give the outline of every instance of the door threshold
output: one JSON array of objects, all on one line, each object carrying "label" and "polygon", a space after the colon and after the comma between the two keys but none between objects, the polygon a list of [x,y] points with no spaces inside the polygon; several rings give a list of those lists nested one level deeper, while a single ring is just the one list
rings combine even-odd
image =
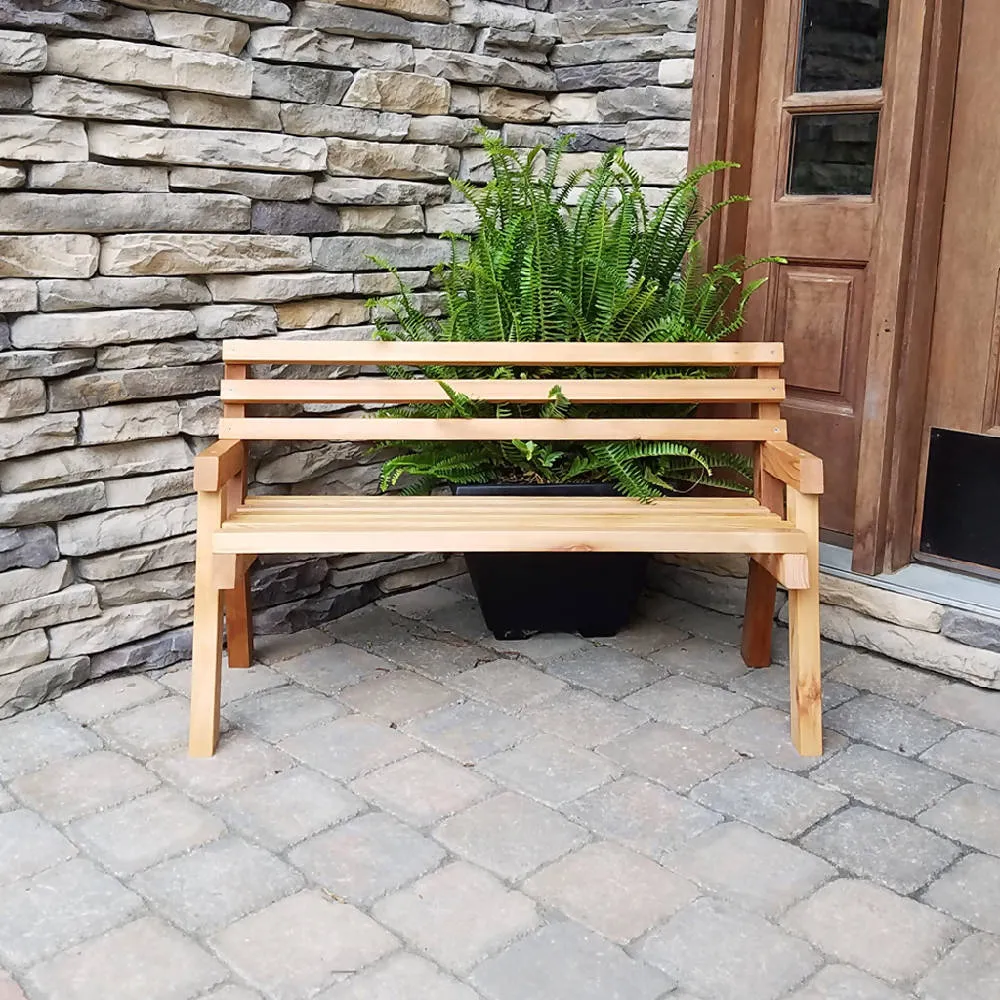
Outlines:
[{"label": "door threshold", "polygon": [[825,543],[820,543],[820,566],[822,571],[834,576],[866,585],[995,618],[1000,617],[1000,582],[957,571],[920,563],[912,563],[894,573],[868,576],[851,571],[852,553],[850,549]]}]

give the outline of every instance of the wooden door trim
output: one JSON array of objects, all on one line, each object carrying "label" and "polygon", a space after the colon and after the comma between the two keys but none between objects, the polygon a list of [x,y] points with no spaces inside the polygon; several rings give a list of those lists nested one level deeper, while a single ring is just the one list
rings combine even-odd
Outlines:
[{"label": "wooden door trim", "polygon": [[[895,181],[887,186],[879,223],[889,220],[874,248],[873,271],[877,284],[872,310],[862,426],[855,525],[854,570],[869,574],[895,570],[911,561],[934,305],[948,155],[962,18],[955,18],[956,0],[927,0],[919,31],[895,39],[893,63],[899,58],[898,44],[920,45],[923,69],[915,81],[907,81],[912,114],[890,122],[878,173]],[[696,50],[692,137],[688,160],[693,166],[713,160],[732,160],[744,165],[743,169],[713,176],[704,197],[716,199],[749,193],[765,0],[699,0],[699,43]],[[746,248],[748,212],[742,205],[713,219],[704,242],[710,263],[739,254]],[[902,98],[893,80],[890,97],[887,92],[886,121]],[[898,26],[901,3],[896,3],[893,18]],[[895,184],[898,169],[909,183]]]}]

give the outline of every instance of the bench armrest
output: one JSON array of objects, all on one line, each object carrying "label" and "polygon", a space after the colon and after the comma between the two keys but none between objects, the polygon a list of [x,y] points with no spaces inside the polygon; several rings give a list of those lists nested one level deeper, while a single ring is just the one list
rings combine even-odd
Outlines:
[{"label": "bench armrest", "polygon": [[194,462],[194,488],[200,492],[216,492],[227,482],[243,471],[246,457],[245,443],[241,440],[227,440],[223,439],[216,442],[197,455]]},{"label": "bench armrest", "polygon": [[791,487],[804,494],[818,495],[824,493],[824,482],[823,463],[821,459],[796,446],[784,441],[765,441],[761,450],[761,461],[765,472]]}]

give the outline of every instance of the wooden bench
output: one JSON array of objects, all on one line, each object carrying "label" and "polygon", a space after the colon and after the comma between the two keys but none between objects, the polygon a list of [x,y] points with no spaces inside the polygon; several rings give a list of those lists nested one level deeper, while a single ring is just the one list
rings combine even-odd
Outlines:
[{"label": "wooden bench", "polygon": [[[821,460],[789,444],[780,414],[782,345],[778,343],[666,344],[318,342],[226,341],[220,440],[196,458],[194,478],[198,499],[190,752],[197,757],[214,754],[219,730],[223,626],[225,616],[229,667],[248,667],[254,658],[248,572],[257,555],[424,551],[618,551],[749,554],[750,562],[742,652],[749,667],[769,666],[777,582],[789,589],[791,736],[801,755],[822,753],[818,558],[818,501],[824,485]],[[675,497],[645,503],[625,498],[529,498],[430,496],[247,496],[247,442],[283,440],[372,441],[433,440],[661,440],[754,443],[755,463],[754,497]],[[448,383],[471,399],[542,404],[555,384],[570,401],[594,403],[703,403],[750,404],[750,417],[693,417],[685,419],[466,419],[372,418],[372,414],[263,416],[247,415],[254,404],[387,404],[448,399],[438,382],[419,378],[249,378],[251,364],[365,366],[514,366],[530,369],[580,365],[625,368],[725,367],[749,374],[738,378],[476,379]]]}]

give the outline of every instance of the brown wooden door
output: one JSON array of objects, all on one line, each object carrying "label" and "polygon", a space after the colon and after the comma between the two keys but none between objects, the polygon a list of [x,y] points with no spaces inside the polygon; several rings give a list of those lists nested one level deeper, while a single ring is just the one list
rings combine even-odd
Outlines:
[{"label": "brown wooden door", "polygon": [[[938,274],[924,437],[924,459],[932,427],[980,434],[1000,435],[1000,116],[995,105],[1000,88],[1000,2],[996,0],[965,0]],[[918,511],[918,539],[921,519]]]},{"label": "brown wooden door", "polygon": [[830,472],[822,510],[823,527],[848,536],[854,532],[859,445],[868,349],[876,223],[883,180],[879,170],[886,101],[882,83],[890,0],[766,0],[747,241],[750,257],[781,256],[788,264],[769,264],[769,283],[750,308],[746,336],[785,340],[788,399],[785,408],[791,439],[826,459]]}]

